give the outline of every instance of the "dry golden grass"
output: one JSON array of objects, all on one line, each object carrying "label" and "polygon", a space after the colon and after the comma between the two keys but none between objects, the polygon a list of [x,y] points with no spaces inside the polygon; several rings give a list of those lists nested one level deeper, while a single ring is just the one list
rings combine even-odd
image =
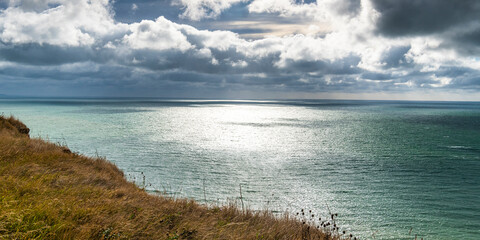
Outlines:
[{"label": "dry golden grass", "polygon": [[114,165],[103,159],[90,158],[70,152],[67,148],[37,139],[30,139],[25,125],[13,117],[7,118],[0,116],[0,239],[338,239],[328,234],[288,216],[276,217],[268,212],[254,213],[250,211],[244,213],[234,206],[216,207],[206,207],[189,200],[150,195],[132,183],[126,181],[122,172]]}]

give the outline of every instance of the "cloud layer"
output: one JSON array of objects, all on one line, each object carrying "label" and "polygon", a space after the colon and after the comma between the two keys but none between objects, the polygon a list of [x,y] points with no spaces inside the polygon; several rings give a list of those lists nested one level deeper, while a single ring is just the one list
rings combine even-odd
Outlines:
[{"label": "cloud layer", "polygon": [[[100,95],[110,96],[249,97],[320,97],[335,94],[375,94],[379,92],[396,94],[412,92],[461,92],[477,94],[480,89],[480,59],[478,55],[480,43],[480,18],[477,13],[480,7],[476,1],[464,1],[455,4],[442,1],[325,0],[321,1],[259,0],[234,0],[228,1],[206,0],[187,1],[175,0],[169,6],[181,11],[178,21],[200,21],[204,19],[221,18],[223,12],[241,6],[249,14],[271,19],[294,21],[309,30],[302,33],[248,40],[231,31],[200,30],[188,24],[181,24],[161,16],[130,23],[116,21],[113,3],[107,0],[91,1],[43,0],[33,1],[12,0],[0,13],[0,93],[29,94],[38,93],[39,89],[47,94]],[[143,3],[139,2],[132,11],[140,11]],[[31,86],[31,91],[18,86]]]}]

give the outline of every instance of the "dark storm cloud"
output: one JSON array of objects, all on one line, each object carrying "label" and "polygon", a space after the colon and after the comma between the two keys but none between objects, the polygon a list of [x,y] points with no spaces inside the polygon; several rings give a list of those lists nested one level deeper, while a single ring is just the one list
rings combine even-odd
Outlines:
[{"label": "dark storm cloud", "polygon": [[456,39],[464,43],[473,45],[478,46],[480,46],[480,27],[470,32],[468,32],[462,35],[457,35]]},{"label": "dark storm cloud", "polygon": [[455,27],[462,27],[466,24],[480,20],[480,1],[476,0],[447,1],[429,0],[372,0],[375,9],[380,12],[381,16],[377,24],[378,30],[381,34],[392,36],[413,35],[420,35],[436,33],[440,33]]},{"label": "dark storm cloud", "polygon": [[480,78],[477,71],[477,73],[476,74],[468,76],[468,77],[457,78],[453,80],[453,84],[454,84],[459,88],[461,88],[467,90],[479,90],[480,88]]},{"label": "dark storm cloud", "polygon": [[[82,62],[82,63],[62,65],[63,66],[45,66],[41,67],[35,66],[27,66],[19,64],[16,64],[0,69],[0,75],[5,76],[16,77],[24,79],[46,79],[58,81],[65,81],[67,82],[82,79],[89,79],[91,80],[96,79],[97,82],[102,84],[107,83],[112,80],[126,80],[132,77],[133,73],[131,68],[119,66],[99,65],[92,62]],[[91,85],[92,81],[89,82]]]},{"label": "dark storm cloud", "polygon": [[463,89],[480,89],[480,71],[474,69],[463,67],[441,67],[436,73],[436,77],[447,77],[452,79],[452,82],[450,84],[456,88]]},{"label": "dark storm cloud", "polygon": [[480,54],[480,1],[474,0],[450,1],[424,0],[404,0],[400,1],[392,0],[372,0],[375,8],[381,14],[377,24],[377,32],[387,37],[424,36],[431,36],[441,40],[440,48],[449,49],[453,49],[461,55],[471,56]]},{"label": "dark storm cloud", "polygon": [[[316,60],[308,61],[304,60],[298,61],[290,60],[286,61],[282,67],[276,67],[275,63],[280,61],[280,52],[267,55],[261,58],[249,58],[241,53],[237,53],[233,50],[222,51],[216,50],[211,51],[213,58],[217,59],[218,63],[214,64],[208,59],[199,58],[194,51],[189,51],[182,53],[173,50],[165,51],[138,50],[132,52],[128,57],[122,58],[127,61],[121,63],[124,65],[131,65],[155,71],[165,71],[175,69],[182,71],[187,71],[191,74],[181,76],[189,76],[193,82],[201,80],[194,77],[193,73],[200,74],[225,75],[229,78],[234,75],[251,74],[258,74],[260,73],[273,76],[287,85],[289,80],[296,81],[299,73],[308,72],[314,72],[321,75],[333,74],[348,75],[360,73],[362,71],[356,67],[360,60],[358,57],[352,56],[334,61],[320,60]],[[245,61],[245,66],[238,67],[233,65],[237,61]],[[130,59],[134,59],[138,62],[132,64]],[[250,82],[243,80],[244,85],[252,83]]]},{"label": "dark storm cloud", "polygon": [[320,60],[314,61],[303,60],[299,61],[289,60],[286,63],[286,67],[282,68],[284,72],[320,72],[324,75],[329,74],[337,74],[348,75],[360,73],[361,71],[357,66],[360,61],[360,58],[352,55],[335,61]]},{"label": "dark storm cloud", "polygon": [[29,43],[25,44],[0,44],[0,59],[6,61],[18,63],[23,63],[31,65],[54,65],[86,61],[95,57],[94,53],[90,48],[80,47],[69,47],[67,48],[48,44]]},{"label": "dark storm cloud", "polygon": [[382,73],[366,71],[362,73],[361,76],[363,79],[374,80],[390,80],[393,78],[392,74],[388,73]]},{"label": "dark storm cloud", "polygon": [[460,54],[468,56],[478,56],[480,53],[480,21],[477,27],[468,31],[464,31],[453,33],[447,35],[445,41],[442,45],[442,47],[447,48],[452,48],[457,50]]}]

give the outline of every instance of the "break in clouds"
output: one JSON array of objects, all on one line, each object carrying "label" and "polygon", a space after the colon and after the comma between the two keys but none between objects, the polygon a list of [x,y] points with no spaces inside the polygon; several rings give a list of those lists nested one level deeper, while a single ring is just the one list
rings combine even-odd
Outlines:
[{"label": "break in clouds", "polygon": [[[0,4],[0,94],[29,95],[210,97],[320,97],[324,94],[371,94],[380,92],[395,94],[414,92],[461,92],[476,94],[480,89],[480,2],[474,0],[454,1],[416,0],[328,0],[308,1],[278,0],[217,0],[127,1],[11,0]],[[135,20],[122,21],[127,18]]]}]

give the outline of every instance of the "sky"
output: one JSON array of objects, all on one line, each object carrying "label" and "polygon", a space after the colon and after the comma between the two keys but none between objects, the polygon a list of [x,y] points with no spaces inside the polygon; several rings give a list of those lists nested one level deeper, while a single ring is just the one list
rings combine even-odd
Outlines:
[{"label": "sky", "polygon": [[235,99],[279,99],[292,98],[327,99],[461,100],[480,100],[480,0],[451,1],[431,0],[201,0],[92,0],[0,0],[0,95],[25,96],[90,97],[228,98]]}]

